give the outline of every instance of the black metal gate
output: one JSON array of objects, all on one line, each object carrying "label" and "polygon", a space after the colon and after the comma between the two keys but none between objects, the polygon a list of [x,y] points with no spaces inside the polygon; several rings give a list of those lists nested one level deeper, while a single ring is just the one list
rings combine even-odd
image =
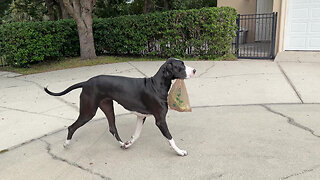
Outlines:
[{"label": "black metal gate", "polygon": [[275,42],[276,36],[277,16],[277,12],[272,13],[262,14],[256,14],[238,15],[237,23],[238,27],[237,36],[233,42],[233,50],[238,58],[257,59],[274,59],[275,55]]}]

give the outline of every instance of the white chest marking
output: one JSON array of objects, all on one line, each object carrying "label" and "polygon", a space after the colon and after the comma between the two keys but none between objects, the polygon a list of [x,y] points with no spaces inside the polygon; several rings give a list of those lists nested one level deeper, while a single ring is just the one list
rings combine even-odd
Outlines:
[{"label": "white chest marking", "polygon": [[153,115],[151,114],[142,114],[138,112],[132,111],[131,112],[131,113],[136,115],[140,117],[148,117]]}]

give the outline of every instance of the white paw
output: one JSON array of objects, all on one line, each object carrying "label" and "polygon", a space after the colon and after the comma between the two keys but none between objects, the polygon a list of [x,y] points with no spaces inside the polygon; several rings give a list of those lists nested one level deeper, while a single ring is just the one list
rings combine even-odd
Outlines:
[{"label": "white paw", "polygon": [[124,143],[119,141],[121,149],[122,147],[122,149],[126,149],[130,146],[129,145],[128,146],[129,142]]},{"label": "white paw", "polygon": [[117,141],[121,144],[119,145],[122,146],[125,144],[121,141]]},{"label": "white paw", "polygon": [[177,151],[177,154],[181,156],[187,156],[188,155],[187,151],[183,150],[179,150],[181,151]]},{"label": "white paw", "polygon": [[64,144],[63,145],[63,146],[65,149],[69,148],[70,142],[70,140],[66,140]]},{"label": "white paw", "polygon": [[121,146],[122,149],[126,149],[130,147],[132,144],[132,142],[130,141],[128,141],[122,145]]}]

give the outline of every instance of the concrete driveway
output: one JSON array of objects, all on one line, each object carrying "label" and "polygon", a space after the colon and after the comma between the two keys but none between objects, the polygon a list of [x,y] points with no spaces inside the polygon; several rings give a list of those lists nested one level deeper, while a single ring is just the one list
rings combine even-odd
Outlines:
[{"label": "concrete driveway", "polygon": [[[197,77],[185,81],[193,109],[191,113],[181,113],[170,110],[167,117],[168,126],[178,146],[188,151],[189,155],[185,157],[177,156],[155,125],[153,117],[148,118],[145,124],[140,138],[133,146],[123,151],[108,131],[108,125],[103,113],[99,111],[94,119],[76,132],[69,149],[64,149],[62,145],[67,135],[66,127],[72,124],[78,115],[79,97],[80,89],[61,97],[53,97],[44,93],[43,86],[49,83],[49,90],[60,91],[72,84],[100,74],[109,74],[136,77],[151,77],[163,62],[131,62],[78,68],[25,76],[6,72],[0,72],[0,151],[0,179],[133,179],[255,179],[320,179],[320,63],[283,62],[244,60],[245,61],[205,62],[186,62],[187,65],[197,68]],[[135,128],[136,118],[116,103],[116,122],[121,137],[124,141],[129,139]]]}]

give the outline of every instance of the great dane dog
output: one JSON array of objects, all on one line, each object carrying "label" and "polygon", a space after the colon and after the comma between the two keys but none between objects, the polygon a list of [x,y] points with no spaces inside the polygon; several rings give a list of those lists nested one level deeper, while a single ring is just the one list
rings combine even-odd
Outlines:
[{"label": "great dane dog", "polygon": [[[46,86],[44,89],[49,95],[56,96],[62,96],[77,88],[82,88],[82,91],[80,95],[80,112],[77,120],[72,125],[68,127],[68,135],[64,147],[68,146],[75,131],[92,119],[95,115],[98,108],[102,109],[108,120],[110,133],[113,135],[120,144],[123,149],[129,148],[139,137],[146,117],[153,115],[155,119],[155,123],[160,130],[162,134],[166,137],[169,142],[171,147],[175,150],[178,155],[182,156],[186,156],[187,152],[177,147],[168,129],[166,121],[166,115],[168,111],[168,104],[167,102],[168,92],[174,79],[185,79],[194,77],[196,70],[183,64],[185,63],[179,59],[169,58],[160,68],[154,76],[149,78],[134,78],[118,76],[104,75],[95,76],[87,81],[78,83],[71,86],[62,92],[56,93],[49,91]],[[123,143],[117,131],[115,120],[113,101],[116,101],[126,109],[137,115],[137,122],[134,134],[129,141]]]}]

